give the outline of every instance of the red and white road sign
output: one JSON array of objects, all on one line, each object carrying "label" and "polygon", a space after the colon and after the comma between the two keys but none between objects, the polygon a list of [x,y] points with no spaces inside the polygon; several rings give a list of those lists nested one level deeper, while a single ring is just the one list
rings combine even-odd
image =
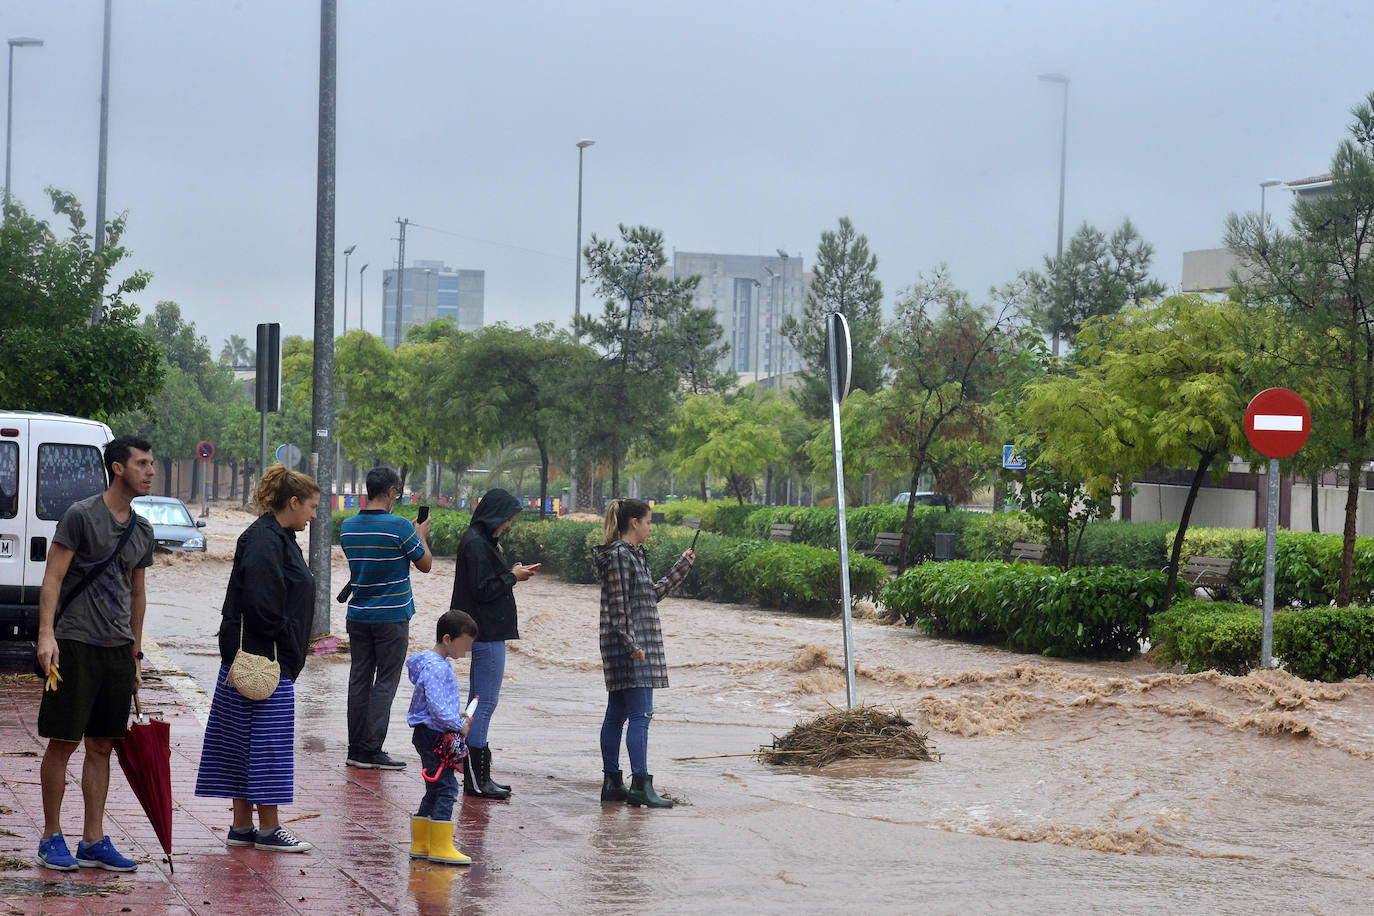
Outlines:
[{"label": "red and white road sign", "polygon": [[1309,407],[1298,394],[1286,388],[1271,388],[1261,392],[1252,399],[1247,407],[1244,420],[1244,431],[1251,445],[1263,455],[1272,458],[1283,458],[1292,455],[1306,443],[1311,431],[1311,419]]}]

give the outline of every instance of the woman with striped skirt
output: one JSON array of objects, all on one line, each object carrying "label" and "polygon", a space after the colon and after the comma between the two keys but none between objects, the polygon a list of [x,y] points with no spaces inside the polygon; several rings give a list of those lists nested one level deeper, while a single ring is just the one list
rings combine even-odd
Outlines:
[{"label": "woman with striped skirt", "polygon": [[[295,537],[316,516],[321,490],[312,478],[276,463],[264,474],[253,498],[263,514],[238,538],[218,636],[222,662],[206,727],[195,795],[233,799],[233,818],[226,844],[282,852],[307,852],[313,845],[296,838],[280,825],[278,806],[294,801],[294,683],[303,668],[313,611],[314,582]],[[267,699],[256,701],[245,698],[228,682],[228,670],[241,645],[246,651],[278,659],[281,675],[276,690]],[[258,817],[256,827],[252,816],[255,805]]]}]

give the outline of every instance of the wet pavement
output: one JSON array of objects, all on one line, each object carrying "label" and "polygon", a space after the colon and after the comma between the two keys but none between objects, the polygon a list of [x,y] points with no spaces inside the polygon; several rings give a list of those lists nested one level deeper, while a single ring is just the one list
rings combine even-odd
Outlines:
[{"label": "wet pavement", "polygon": [[[387,751],[411,763],[403,773],[345,768],[346,652],[312,658],[298,686],[296,803],[281,810],[289,829],[317,846],[311,855],[282,855],[223,846],[229,804],[192,796],[208,687],[219,664],[213,638],[235,529],[214,522],[210,556],[161,558],[149,575],[150,682],[143,699],[172,722],[175,875],[116,767],[106,824],[115,845],[143,862],[135,875],[46,872],[30,866],[40,822],[35,678],[0,677],[0,858],[0,884],[0,913],[595,913],[924,913],[1369,912],[1374,860],[1366,840],[1374,809],[1369,786],[1374,748],[1374,684],[1314,685],[1273,672],[1241,678],[1165,673],[1142,658],[1125,664],[1048,660],[941,640],[866,620],[856,622],[861,700],[900,708],[932,736],[940,762],[848,761],[820,771],[762,766],[749,752],[844,697],[839,622],[670,597],[662,606],[672,688],[658,692],[649,753],[657,787],[685,803],[669,812],[600,804],[597,735],[604,695],[596,646],[597,589],[540,577],[519,587],[522,640],[513,643],[492,737],[495,776],[516,788],[510,802],[463,800],[457,842],[477,863],[465,869],[408,860],[409,815],[423,790],[404,720],[409,684],[396,697]],[[434,574],[415,577],[420,610],[412,627],[412,648],[421,648],[451,589],[451,561],[438,560]],[[79,825],[78,752],[64,810],[69,834]]]}]

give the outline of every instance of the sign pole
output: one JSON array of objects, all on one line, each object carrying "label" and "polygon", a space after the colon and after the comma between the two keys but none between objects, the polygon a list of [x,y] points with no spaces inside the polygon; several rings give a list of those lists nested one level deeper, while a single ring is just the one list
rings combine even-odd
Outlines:
[{"label": "sign pole", "polygon": [[843,628],[847,700],[848,708],[853,709],[857,704],[856,695],[853,648],[852,601],[848,562],[846,508],[843,463],[843,451],[840,418],[840,403],[848,393],[851,361],[850,341],[847,322],[842,313],[833,313],[827,321],[827,353],[836,491],[837,523],[837,536],[842,595],[841,613]]},{"label": "sign pole", "polygon": [[1272,653],[1275,585],[1276,545],[1279,496],[1279,459],[1295,454],[1305,443],[1311,433],[1311,418],[1309,406],[1297,393],[1283,388],[1271,388],[1256,394],[1247,407],[1244,420],[1244,431],[1251,445],[1268,459],[1266,529],[1264,568],[1261,668],[1273,667]]},{"label": "sign pole", "polygon": [[1261,657],[1261,668],[1272,668],[1272,650],[1275,587],[1276,541],[1279,492],[1279,460],[1271,457],[1268,462],[1266,532],[1263,592],[1263,619]]}]

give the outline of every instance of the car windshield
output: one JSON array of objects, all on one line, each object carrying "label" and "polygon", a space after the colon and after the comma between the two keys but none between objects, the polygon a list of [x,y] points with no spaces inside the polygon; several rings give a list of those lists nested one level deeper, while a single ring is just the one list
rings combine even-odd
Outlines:
[{"label": "car windshield", "polygon": [[157,525],[169,525],[194,527],[194,523],[186,507],[179,503],[144,503],[134,502],[134,509],[152,524]]}]

